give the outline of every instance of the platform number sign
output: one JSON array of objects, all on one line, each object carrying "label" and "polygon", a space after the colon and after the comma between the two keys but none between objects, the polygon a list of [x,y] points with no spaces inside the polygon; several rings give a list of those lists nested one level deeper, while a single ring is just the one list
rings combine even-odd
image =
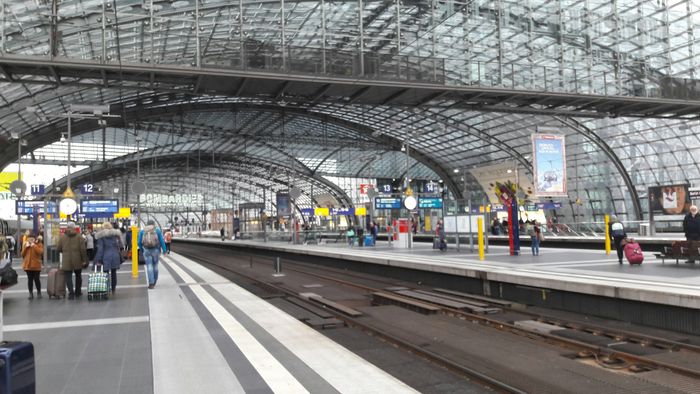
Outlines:
[{"label": "platform number sign", "polygon": [[380,186],[382,187],[382,188],[381,192],[385,194],[391,194],[392,192],[392,185],[390,184],[384,184]]},{"label": "platform number sign", "polygon": [[43,185],[31,185],[30,187],[31,195],[43,195],[45,192],[45,186]]},{"label": "platform number sign", "polygon": [[93,194],[94,192],[94,185],[92,184],[84,184],[80,186],[81,194]]},{"label": "platform number sign", "polygon": [[424,184],[423,191],[425,193],[435,193],[436,191],[436,184],[432,182],[428,182]]}]

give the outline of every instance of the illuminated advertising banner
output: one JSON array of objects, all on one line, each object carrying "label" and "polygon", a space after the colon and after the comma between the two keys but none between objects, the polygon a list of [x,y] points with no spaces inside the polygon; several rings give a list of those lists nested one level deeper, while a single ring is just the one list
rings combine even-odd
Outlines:
[{"label": "illuminated advertising banner", "polygon": [[533,172],[536,196],[567,196],[566,181],[566,166],[565,143],[565,136],[556,134],[543,134],[537,133],[532,135],[533,155]]},{"label": "illuminated advertising banner", "polygon": [[290,197],[289,193],[276,193],[276,201],[277,215],[280,217],[287,216],[291,216],[291,208]]},{"label": "illuminated advertising banner", "polygon": [[648,187],[648,193],[650,212],[653,220],[683,220],[684,216],[688,213],[691,204],[688,184],[677,184],[673,185]]}]

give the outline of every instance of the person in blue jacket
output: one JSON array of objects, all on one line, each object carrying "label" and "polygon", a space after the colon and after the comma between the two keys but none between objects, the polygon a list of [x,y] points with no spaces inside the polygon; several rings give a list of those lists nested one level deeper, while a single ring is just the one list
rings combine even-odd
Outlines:
[{"label": "person in blue jacket", "polygon": [[161,250],[164,254],[166,251],[166,245],[161,230],[155,226],[155,222],[152,220],[148,220],[146,227],[139,232],[137,241],[139,249],[143,251],[143,255],[145,260],[149,285],[148,288],[152,290],[155,286],[158,278],[158,261]]},{"label": "person in blue jacket", "polygon": [[121,250],[123,249],[120,230],[114,229],[112,223],[104,222],[103,229],[94,234],[97,241],[97,251],[95,255],[94,260],[96,266],[102,265],[104,272],[111,273],[111,290],[114,295],[117,283],[117,271],[120,267],[122,260]]}]

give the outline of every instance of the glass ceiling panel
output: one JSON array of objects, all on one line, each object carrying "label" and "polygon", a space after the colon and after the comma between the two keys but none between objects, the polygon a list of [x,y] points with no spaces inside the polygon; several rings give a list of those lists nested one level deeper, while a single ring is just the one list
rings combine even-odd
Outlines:
[{"label": "glass ceiling panel", "polygon": [[58,18],[51,17],[50,3],[25,0],[6,4],[2,27],[7,40],[2,40],[4,53],[46,57],[51,55],[50,33],[55,24],[58,40],[53,47],[54,56],[112,63],[146,63],[308,73],[524,89],[613,95],[699,98],[686,82],[697,79],[699,22],[700,8],[695,0],[682,0],[672,3],[594,0],[584,1],[487,1],[363,2],[360,9],[357,2],[265,1],[227,2],[219,0],[141,1],[118,2],[115,10],[112,1],[63,1],[58,3]]}]

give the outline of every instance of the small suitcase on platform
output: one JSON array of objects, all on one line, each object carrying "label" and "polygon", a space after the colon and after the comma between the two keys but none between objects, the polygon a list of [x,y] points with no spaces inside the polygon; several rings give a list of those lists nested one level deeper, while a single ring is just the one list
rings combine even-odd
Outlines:
[{"label": "small suitcase on platform", "polygon": [[88,285],[87,290],[88,300],[108,299],[108,293],[110,286],[110,282],[109,275],[103,271],[103,266],[99,265],[100,268],[98,272],[97,267],[95,264],[94,271],[88,275]]},{"label": "small suitcase on platform", "polygon": [[36,375],[35,371],[34,348],[31,342],[0,342],[0,393],[25,394],[34,394]]},{"label": "small suitcase on platform", "polygon": [[62,271],[55,268],[51,268],[48,274],[47,287],[47,292],[50,298],[66,298],[66,292],[65,277]]},{"label": "small suitcase on platform", "polygon": [[374,246],[374,241],[372,236],[365,236],[364,241],[364,246],[365,246],[369,247]]},{"label": "small suitcase on platform", "polygon": [[434,237],[433,242],[433,249],[439,249],[440,247],[440,239],[438,237]]},{"label": "small suitcase on platform", "polygon": [[627,243],[624,247],[624,253],[630,265],[642,264],[644,257],[640,245],[636,242],[632,241]]}]

